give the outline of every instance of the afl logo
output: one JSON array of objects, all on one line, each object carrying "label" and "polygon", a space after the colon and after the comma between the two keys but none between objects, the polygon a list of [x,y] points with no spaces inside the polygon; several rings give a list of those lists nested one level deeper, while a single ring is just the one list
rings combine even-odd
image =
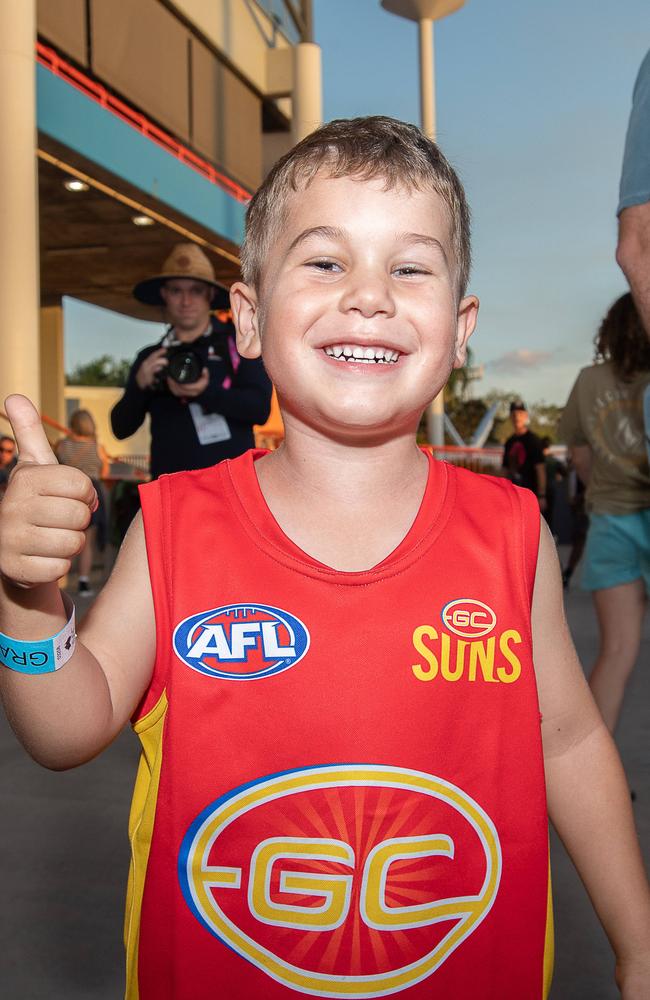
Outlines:
[{"label": "afl logo", "polygon": [[308,651],[310,640],[309,631],[299,619],[287,612],[270,606],[252,603],[227,605],[188,617],[176,627],[173,637],[173,647],[176,654],[186,665],[203,674],[227,680],[242,681],[261,679],[280,673],[295,665]]},{"label": "afl logo", "polygon": [[476,639],[488,634],[495,628],[497,620],[496,615],[492,609],[482,602],[469,599],[457,599],[446,604],[441,613],[442,623],[451,631],[464,639]]},{"label": "afl logo", "polygon": [[502,864],[501,849],[495,825],[478,803],[457,786],[428,773],[386,765],[346,764],[303,768],[260,778],[226,793],[197,816],[183,839],[178,858],[178,877],[186,903],[200,925],[244,959],[281,984],[300,993],[319,997],[374,998],[399,993],[431,976],[464,943],[488,915],[498,894]]}]

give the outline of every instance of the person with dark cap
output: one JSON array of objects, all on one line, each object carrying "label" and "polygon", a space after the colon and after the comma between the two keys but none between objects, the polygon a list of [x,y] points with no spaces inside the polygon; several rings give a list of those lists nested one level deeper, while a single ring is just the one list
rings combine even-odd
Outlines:
[{"label": "person with dark cap", "polygon": [[119,440],[135,434],[149,412],[151,423],[151,473],[154,479],[162,474],[208,467],[223,459],[236,457],[254,446],[253,425],[265,423],[269,415],[272,387],[260,361],[241,358],[237,352],[232,324],[220,322],[211,311],[229,309],[228,291],[217,283],[211,262],[197,245],[177,244],[163,265],[161,273],[138,283],[132,291],[136,299],[149,305],[163,307],[169,325],[161,341],[140,351],[130,371],[124,393],[111,412],[112,430]]},{"label": "person with dark cap", "polygon": [[521,399],[510,403],[510,415],[514,433],[505,441],[502,465],[508,478],[515,484],[533,491],[537,497],[542,514],[546,509],[546,473],[544,453],[540,438],[529,430],[529,415],[525,404]]}]

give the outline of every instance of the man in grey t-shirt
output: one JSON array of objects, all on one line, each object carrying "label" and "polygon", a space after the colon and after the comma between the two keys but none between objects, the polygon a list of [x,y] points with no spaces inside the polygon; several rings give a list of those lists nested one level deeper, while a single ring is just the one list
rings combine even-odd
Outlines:
[{"label": "man in grey t-shirt", "polygon": [[650,50],[642,61],[633,92],[633,99],[626,139],[621,179],[618,210],[619,220],[619,233],[617,251],[617,260],[626,277],[646,331],[650,337]]}]

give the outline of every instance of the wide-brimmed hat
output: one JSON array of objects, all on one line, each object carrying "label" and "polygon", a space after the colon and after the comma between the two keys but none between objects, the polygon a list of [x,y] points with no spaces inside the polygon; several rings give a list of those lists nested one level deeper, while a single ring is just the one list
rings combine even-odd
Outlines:
[{"label": "wide-brimmed hat", "polygon": [[180,278],[201,281],[213,287],[213,294],[210,305],[212,309],[229,309],[229,291],[217,282],[212,264],[204,252],[194,243],[183,243],[176,245],[163,264],[161,273],[141,281],[133,289],[134,297],[145,304],[164,306],[164,301],[159,291],[166,281]]}]

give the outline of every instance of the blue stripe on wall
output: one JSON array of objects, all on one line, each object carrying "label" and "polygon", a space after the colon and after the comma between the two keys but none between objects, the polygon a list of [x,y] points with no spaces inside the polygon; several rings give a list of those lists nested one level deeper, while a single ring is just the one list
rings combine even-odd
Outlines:
[{"label": "blue stripe on wall", "polygon": [[42,66],[37,63],[37,121],[39,130],[204,226],[237,244],[243,239],[245,206],[111,113]]}]

